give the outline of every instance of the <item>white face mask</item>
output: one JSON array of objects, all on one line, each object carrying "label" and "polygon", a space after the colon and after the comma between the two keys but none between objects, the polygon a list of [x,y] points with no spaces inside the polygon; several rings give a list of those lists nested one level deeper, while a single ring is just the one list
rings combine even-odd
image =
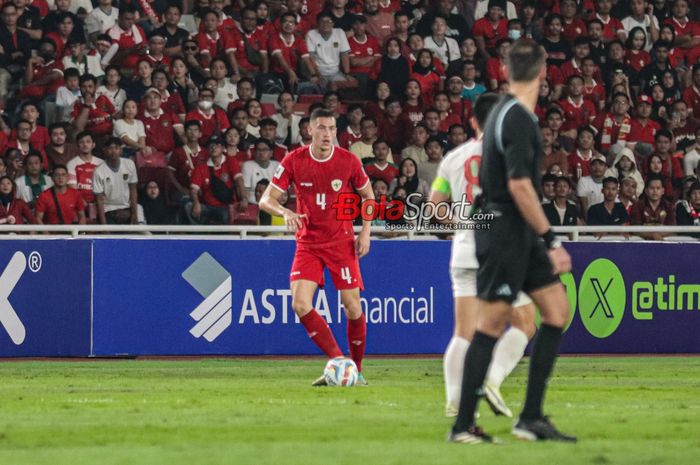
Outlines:
[{"label": "white face mask", "polygon": [[521,36],[521,30],[513,29],[508,31],[508,37],[513,40],[518,40]]},{"label": "white face mask", "polygon": [[199,108],[206,111],[210,110],[213,106],[213,102],[212,101],[204,100],[200,100],[198,103]]}]

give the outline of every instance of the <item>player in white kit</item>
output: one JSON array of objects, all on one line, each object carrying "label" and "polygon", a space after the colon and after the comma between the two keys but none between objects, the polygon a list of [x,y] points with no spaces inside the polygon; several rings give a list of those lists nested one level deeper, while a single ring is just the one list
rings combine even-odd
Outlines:
[{"label": "player in white kit", "polygon": [[[457,229],[453,237],[450,266],[454,303],[454,332],[445,352],[443,365],[446,391],[446,416],[456,416],[459,408],[465,355],[475,331],[477,312],[477,297],[476,279],[478,264],[475,249],[474,231],[469,229]],[[478,173],[482,152],[481,129],[485,123],[490,110],[499,98],[496,94],[482,94],[475,104],[470,122],[476,133],[476,137],[457,147],[447,154],[439,166],[432,188],[430,199],[434,204],[441,202],[473,202],[480,190]],[[500,385],[518,364],[530,339],[535,333],[535,308],[530,298],[521,292],[513,304],[514,310],[511,326],[498,341],[483,389],[487,401],[496,415],[513,416],[500,394]],[[465,222],[455,217],[454,222]]]}]

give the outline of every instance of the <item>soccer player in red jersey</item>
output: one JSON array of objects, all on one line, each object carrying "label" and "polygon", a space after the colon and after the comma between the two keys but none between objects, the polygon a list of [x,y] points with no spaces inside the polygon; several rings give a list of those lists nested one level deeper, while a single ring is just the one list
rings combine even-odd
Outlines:
[{"label": "soccer player in red jersey", "polygon": [[[313,296],[318,286],[324,285],[324,268],[328,268],[335,286],[339,290],[347,319],[347,331],[350,354],[360,373],[358,384],[367,385],[361,370],[366,342],[366,320],[361,308],[360,291],[363,287],[358,260],[370,251],[370,221],[363,221],[362,231],[355,240],[352,221],[338,219],[336,209],[332,207],[342,194],[358,192],[363,201],[374,199],[372,188],[359,160],[353,153],[333,145],[337,131],[335,118],[329,110],[321,108],[313,111],[310,118],[311,144],[292,151],[287,154],[260,200],[260,207],[270,214],[283,217],[288,228],[296,233],[297,247],[290,275],[293,308],[313,341],[330,359],[343,355],[327,323],[312,306]],[[297,195],[296,213],[280,205],[279,198],[294,183]],[[327,384],[322,376],[314,382],[314,386]]]}]

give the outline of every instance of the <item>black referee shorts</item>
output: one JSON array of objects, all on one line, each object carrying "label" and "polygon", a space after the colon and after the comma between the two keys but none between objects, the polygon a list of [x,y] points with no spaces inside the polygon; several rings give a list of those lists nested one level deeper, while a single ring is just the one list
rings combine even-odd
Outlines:
[{"label": "black referee shorts", "polygon": [[477,289],[478,297],[486,301],[495,301],[502,300],[512,303],[520,291],[528,293],[559,281],[559,277],[554,273],[544,244],[527,224],[517,211],[492,209],[497,216],[492,220],[490,229],[475,230],[476,253],[479,264],[477,275]]}]

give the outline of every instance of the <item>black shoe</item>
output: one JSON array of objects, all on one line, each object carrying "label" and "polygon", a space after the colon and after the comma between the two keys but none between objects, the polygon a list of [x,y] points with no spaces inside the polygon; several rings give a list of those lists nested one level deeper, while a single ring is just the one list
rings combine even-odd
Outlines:
[{"label": "black shoe", "polygon": [[577,437],[566,435],[557,430],[555,426],[550,421],[546,416],[540,419],[528,420],[519,418],[513,427],[512,434],[519,439],[532,441],[543,440],[547,440],[567,442],[577,442]]},{"label": "black shoe", "polygon": [[486,442],[491,443],[496,442],[493,437],[487,434],[478,426],[470,426],[467,431],[461,432],[456,432],[452,431],[448,434],[447,441],[450,442],[466,444],[478,444]]}]

